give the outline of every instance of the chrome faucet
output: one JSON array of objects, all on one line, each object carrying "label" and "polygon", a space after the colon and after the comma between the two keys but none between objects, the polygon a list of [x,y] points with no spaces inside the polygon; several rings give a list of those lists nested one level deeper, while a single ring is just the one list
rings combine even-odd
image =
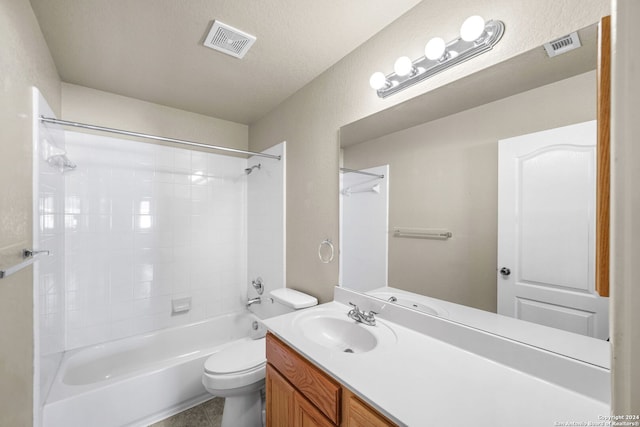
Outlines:
[{"label": "chrome faucet", "polygon": [[353,308],[347,313],[348,317],[360,323],[363,323],[370,326],[375,326],[376,323],[375,316],[377,313],[373,311],[366,312],[359,309],[358,306],[350,302],[349,303]]},{"label": "chrome faucet", "polygon": [[256,297],[254,298],[248,299],[247,304],[246,302],[246,307],[249,307],[254,304],[261,304],[261,297]]}]

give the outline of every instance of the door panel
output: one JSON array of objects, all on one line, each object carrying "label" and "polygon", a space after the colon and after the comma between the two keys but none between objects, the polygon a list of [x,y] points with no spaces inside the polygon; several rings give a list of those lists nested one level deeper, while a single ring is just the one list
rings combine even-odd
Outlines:
[{"label": "door panel", "polygon": [[592,182],[594,166],[594,147],[586,147],[564,145],[548,149],[537,150],[520,159],[516,167],[518,171],[516,194],[520,219],[516,236],[521,254],[518,258],[522,281],[536,283],[543,286],[560,286],[586,292],[592,273],[589,259],[590,239],[593,240],[593,200],[594,188],[589,188]]},{"label": "door panel", "polygon": [[526,135],[499,141],[498,264],[498,313],[602,339],[608,338],[608,298],[602,298],[595,292],[595,187],[596,123],[593,121]]},{"label": "door panel", "polygon": [[562,325],[562,329],[572,332],[590,336],[593,336],[594,328],[595,313],[571,308],[559,305],[516,297],[516,307],[517,313],[516,317],[520,319],[556,328]]}]

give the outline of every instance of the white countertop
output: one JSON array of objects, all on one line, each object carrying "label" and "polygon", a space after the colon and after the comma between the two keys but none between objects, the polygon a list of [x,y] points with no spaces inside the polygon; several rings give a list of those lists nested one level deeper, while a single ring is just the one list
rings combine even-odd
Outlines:
[{"label": "white countertop", "polygon": [[[378,326],[362,326],[366,328],[382,328],[388,326],[396,333],[396,344],[382,346],[369,352],[353,354],[331,351],[306,338],[296,326],[296,318],[309,310],[329,310],[348,313],[350,306],[334,301],[317,307],[272,318],[264,321],[269,330],[388,417],[401,425],[414,426],[492,426],[526,426],[537,427],[561,425],[565,422],[586,423],[599,421],[599,416],[606,416],[611,412],[607,403],[584,394],[483,356],[384,319],[378,318]],[[486,338],[487,344],[502,338],[492,337],[477,331],[475,347]],[[549,355],[543,355],[542,359],[532,350],[530,363],[535,364],[548,359]],[[514,353],[522,360],[522,349],[514,347]],[[581,369],[600,369],[596,367],[577,367]],[[562,359],[561,363],[577,363]]]}]

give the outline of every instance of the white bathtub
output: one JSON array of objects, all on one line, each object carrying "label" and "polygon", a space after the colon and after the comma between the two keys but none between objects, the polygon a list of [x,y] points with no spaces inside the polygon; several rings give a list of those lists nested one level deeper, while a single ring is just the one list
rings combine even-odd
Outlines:
[{"label": "white bathtub", "polygon": [[202,402],[211,397],[201,384],[204,362],[209,356],[236,341],[250,339],[251,323],[258,318],[247,312],[229,314],[194,324],[123,339],[67,352],[63,359],[43,409],[43,427],[96,427],[145,426]]}]

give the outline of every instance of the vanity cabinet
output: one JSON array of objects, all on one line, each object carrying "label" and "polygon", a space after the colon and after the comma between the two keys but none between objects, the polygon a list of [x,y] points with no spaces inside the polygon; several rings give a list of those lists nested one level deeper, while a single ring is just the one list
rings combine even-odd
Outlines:
[{"label": "vanity cabinet", "polygon": [[267,427],[328,427],[335,426],[361,427],[395,426],[390,421],[363,402],[351,392],[326,374],[302,356],[271,334],[268,334],[266,348],[267,359],[266,388],[266,405]]}]

